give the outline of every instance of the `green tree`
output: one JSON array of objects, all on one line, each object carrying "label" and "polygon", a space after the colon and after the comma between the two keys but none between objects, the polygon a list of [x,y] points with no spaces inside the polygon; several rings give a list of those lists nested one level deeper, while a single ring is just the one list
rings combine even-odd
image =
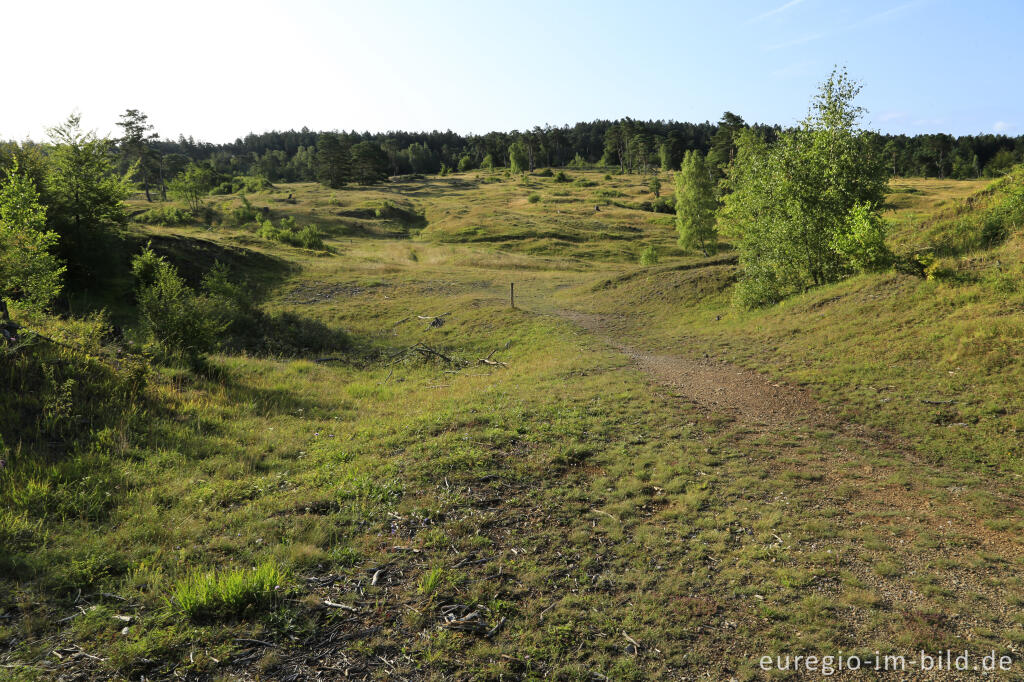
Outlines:
[{"label": "green tree", "polygon": [[724,177],[726,173],[726,169],[736,156],[737,150],[736,139],[739,133],[747,127],[743,118],[726,110],[719,122],[717,130],[712,139],[712,144],[707,157],[706,164],[710,169],[716,181]]},{"label": "green tree", "polygon": [[465,172],[473,169],[474,166],[472,157],[467,154],[460,157],[458,164],[458,168],[459,172]]},{"label": "green tree", "polygon": [[662,184],[658,176],[653,174],[648,184],[648,188],[655,198],[659,198]]},{"label": "green tree", "polygon": [[481,167],[487,170],[492,170],[495,166],[494,158],[492,154],[488,153],[484,157],[481,163]]},{"label": "green tree", "polygon": [[379,182],[387,178],[388,159],[387,155],[376,142],[364,141],[354,145],[351,149],[352,176],[359,184],[368,185]]},{"label": "green tree", "polygon": [[67,264],[69,277],[82,281],[110,269],[117,254],[115,244],[127,219],[124,202],[131,191],[130,183],[115,172],[110,140],[96,137],[94,133],[81,131],[79,115],[73,114],[62,124],[48,130],[52,143],[49,155],[47,193],[50,201],[48,219],[50,228],[59,235],[58,256]]},{"label": "green tree", "polygon": [[173,197],[185,202],[195,216],[201,211],[203,204],[203,197],[207,195],[213,186],[214,179],[212,170],[208,168],[191,163],[169,183],[169,189]]},{"label": "green tree", "polygon": [[529,160],[528,152],[523,142],[518,141],[509,146],[510,169],[513,174],[526,173],[528,168]]},{"label": "green tree", "polygon": [[46,209],[40,204],[38,193],[32,180],[19,170],[17,160],[6,172],[4,181],[0,184],[0,298],[21,300],[24,304],[37,309],[45,308],[60,293],[62,278],[65,269],[51,252],[58,241],[58,234],[46,229]]},{"label": "green tree", "polygon": [[148,143],[159,136],[155,133],[149,133],[154,127],[148,123],[148,116],[136,109],[128,109],[120,116],[120,120],[117,125],[123,129],[123,136],[117,140],[126,162],[127,166],[135,171],[135,175],[140,179],[147,201],[152,201],[150,193],[150,176],[159,173],[159,159],[157,153]]},{"label": "green tree", "polygon": [[716,211],[718,207],[715,191],[715,186],[703,155],[697,150],[688,150],[684,155],[680,170],[675,175],[675,191],[676,223],[680,246],[687,249],[700,248],[706,257],[716,250],[717,242]]},{"label": "green tree", "polygon": [[737,136],[737,154],[729,170],[727,183],[732,192],[726,196],[722,217],[726,230],[737,237],[743,274],[736,290],[737,303],[747,306],[768,305],[790,294],[842,278],[861,267],[884,260],[870,255],[884,237],[884,225],[879,216],[888,176],[882,156],[858,124],[864,110],[852,103],[862,87],[849,79],[845,71],[835,71],[821,86],[807,117],[793,130],[782,133],[775,144],[768,145],[749,129]]},{"label": "green tree", "polygon": [[321,135],[317,143],[316,170],[316,177],[319,182],[331,188],[336,189],[342,187],[350,179],[352,163],[350,147],[345,139],[335,133],[326,133]]}]

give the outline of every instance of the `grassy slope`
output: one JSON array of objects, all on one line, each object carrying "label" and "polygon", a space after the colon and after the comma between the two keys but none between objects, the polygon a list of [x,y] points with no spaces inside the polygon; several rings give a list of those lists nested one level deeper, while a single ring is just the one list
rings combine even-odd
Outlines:
[{"label": "grassy slope", "polygon": [[[677,252],[667,217],[606,204],[644,200],[643,179],[572,171],[596,183],[591,188],[534,178],[527,187],[470,174],[365,190],[297,185],[250,197],[255,205],[321,225],[335,253],[318,254],[260,240],[245,228],[140,228],[143,234],[178,236],[261,253],[282,265],[266,271],[270,309],[291,310],[352,332],[360,350],[347,363],[217,356],[220,380],[164,368],[151,380],[149,417],[138,433],[125,434],[111,514],[93,519],[56,518],[33,506],[8,505],[0,528],[17,528],[24,574],[0,590],[0,675],[50,680],[58,667],[93,676],[229,675],[247,669],[268,677],[326,669],[358,676],[562,677],[753,676],[760,655],[834,650],[911,652],[920,647],[1018,650],[1023,642],[1019,491],[1022,360],[1009,344],[1020,338],[1021,297],[986,268],[975,281],[919,281],[891,274],[863,277],[812,292],[766,312],[740,313],[728,306],[731,264],[681,270],[702,260]],[[554,314],[560,307],[611,314],[628,344],[697,357],[706,352],[807,386],[849,420],[869,424],[911,444],[915,458],[838,430],[792,422],[767,430],[685,400],[639,373],[622,354]],[[188,577],[214,570],[222,577],[270,562],[288,572],[265,605],[211,621],[184,617],[180,602]],[[925,212],[975,187],[914,181],[913,206],[898,206],[896,244],[911,244],[909,210]],[[471,364],[459,370],[414,356],[389,365],[373,359],[419,340]],[[659,246],[661,265],[638,269],[635,258],[647,243]],[[1020,243],[1012,238],[997,254],[1019,269]],[[48,500],[73,496],[80,483],[51,484]],[[447,324],[433,329],[411,316],[450,312]],[[508,282],[516,281],[520,308],[506,306]],[[508,368],[479,364],[490,353]],[[402,209],[375,214],[386,200]]]}]

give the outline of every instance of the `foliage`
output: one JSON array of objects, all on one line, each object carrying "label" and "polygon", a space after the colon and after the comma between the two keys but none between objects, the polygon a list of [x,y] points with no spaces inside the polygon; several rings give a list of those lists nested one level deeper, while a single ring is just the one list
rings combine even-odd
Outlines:
[{"label": "foliage", "polygon": [[848,216],[848,224],[845,230],[835,233],[830,247],[854,269],[858,271],[878,270],[889,266],[892,262],[892,255],[885,243],[887,227],[877,210],[867,203],[853,205]]},{"label": "foliage", "polygon": [[311,225],[297,229],[292,218],[287,218],[281,221],[281,227],[275,227],[270,220],[264,221],[257,232],[261,238],[285,243],[294,246],[314,250],[325,250],[322,235],[316,225]]},{"label": "foliage", "polygon": [[532,193],[527,197],[528,203],[538,203],[541,199],[541,195],[537,193]]},{"label": "foliage", "polygon": [[134,222],[151,225],[168,226],[182,226],[192,224],[195,218],[191,211],[182,209],[176,206],[164,206],[149,209],[133,217]]},{"label": "foliage", "polygon": [[347,140],[336,134],[325,134],[320,137],[317,147],[316,164],[316,179],[321,183],[331,188],[336,189],[342,187],[350,179],[352,172],[352,158],[350,146]]},{"label": "foliage", "polygon": [[375,184],[387,178],[388,159],[385,153],[377,143],[365,141],[356,144],[351,149],[351,171],[353,179],[360,184],[365,185]]},{"label": "foliage", "polygon": [[38,192],[30,178],[20,171],[16,160],[13,167],[7,170],[5,179],[0,184],[0,299],[17,299],[27,306],[38,309],[45,308],[61,292],[64,267],[51,252],[58,241],[57,234],[46,229],[45,208],[39,202]]},{"label": "foliage", "polygon": [[564,183],[571,182],[572,178],[562,170],[559,170],[554,177],[554,181],[560,183]]},{"label": "foliage", "polygon": [[158,152],[151,146],[151,142],[158,137],[156,133],[152,133],[153,127],[148,121],[148,116],[137,109],[127,109],[121,116],[117,125],[123,129],[123,136],[117,141],[131,171],[131,176],[137,176],[141,181],[147,201],[151,201],[150,188],[150,180],[152,175],[160,173],[160,161]]},{"label": "foliage", "polygon": [[703,155],[698,151],[686,151],[679,172],[675,174],[675,197],[676,227],[679,234],[679,244],[684,248],[690,249],[699,247],[704,254],[708,255],[714,252],[717,244],[716,212],[718,205],[710,172],[705,163]]},{"label": "foliage", "polygon": [[640,256],[640,264],[646,266],[657,264],[659,261],[659,255],[655,245],[651,244],[643,250]]},{"label": "foliage", "polygon": [[230,223],[236,226],[243,226],[258,221],[262,214],[251,204],[246,196],[243,193],[240,197],[241,204],[233,208],[229,216]]},{"label": "foliage", "polygon": [[[736,290],[737,302],[747,307],[774,303],[790,294],[842,278],[855,268],[848,249],[857,250],[853,245],[867,239],[869,250],[877,247],[877,237],[871,236],[882,224],[876,220],[888,180],[879,156],[872,153],[871,138],[856,127],[863,110],[852,103],[862,87],[850,80],[844,72],[835,71],[821,86],[807,117],[796,129],[782,133],[775,144],[768,144],[751,131],[742,131],[737,138],[737,155],[728,172],[728,188],[733,191],[726,196],[723,217],[729,233],[738,237],[743,274]],[[860,235],[850,236],[855,228]],[[847,252],[836,251],[838,245]]]},{"label": "foliage", "polygon": [[472,157],[467,154],[460,157],[457,168],[459,172],[465,172],[471,170],[475,167]]},{"label": "foliage", "polygon": [[514,174],[525,174],[528,169],[529,158],[526,147],[522,142],[515,142],[509,147],[508,151],[510,163],[510,171]]},{"label": "foliage", "polygon": [[117,252],[113,247],[127,219],[123,203],[131,190],[129,182],[115,173],[109,140],[96,137],[94,133],[81,131],[79,115],[71,115],[64,124],[49,129],[52,145],[49,155],[49,170],[46,193],[49,201],[47,216],[50,229],[59,235],[57,254],[67,265],[68,275],[79,283],[112,268]]},{"label": "foliage", "polygon": [[495,166],[494,158],[492,154],[488,153],[483,159],[481,163],[481,168],[488,170],[493,170]]},{"label": "foliage", "polygon": [[191,163],[169,183],[168,187],[172,195],[178,199],[184,201],[195,215],[201,211],[203,203],[203,197],[208,194],[213,185],[213,173],[209,168]]},{"label": "foliage", "polygon": [[182,279],[174,266],[147,247],[132,259],[132,268],[137,284],[136,294],[138,306],[140,327],[148,346],[164,359],[185,358],[194,362],[217,347],[220,337],[230,322],[229,314],[214,297],[197,294]]},{"label": "foliage", "polygon": [[658,176],[654,174],[648,184],[648,188],[653,195],[656,199],[660,197],[660,193],[662,185],[660,180]]}]

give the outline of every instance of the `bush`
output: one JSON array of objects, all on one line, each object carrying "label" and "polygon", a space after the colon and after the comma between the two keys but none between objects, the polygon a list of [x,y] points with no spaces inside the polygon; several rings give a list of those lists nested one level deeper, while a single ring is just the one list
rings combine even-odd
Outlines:
[{"label": "bush", "polygon": [[224,181],[212,188],[209,193],[212,195],[226,195],[231,194],[235,191],[231,181]]},{"label": "bush", "polygon": [[582,178],[576,180],[574,184],[578,187],[584,188],[589,187],[593,187],[599,184],[595,181],[589,180]]},{"label": "bush", "polygon": [[540,194],[535,193],[531,193],[527,198],[528,202],[531,203],[538,203],[541,199],[541,198]]},{"label": "bush", "polygon": [[290,217],[282,220],[281,227],[276,227],[268,220],[262,223],[256,234],[262,238],[287,244],[292,246],[314,250],[326,250],[322,236],[317,226],[311,225],[297,230],[295,226],[294,219]]},{"label": "bush", "polygon": [[549,168],[545,168],[538,171],[533,174],[539,177],[551,177],[554,175],[552,170]]},{"label": "bush", "polygon": [[659,197],[652,205],[653,212],[667,214],[675,214],[676,210],[675,199],[673,195],[668,197]]},{"label": "bush", "polygon": [[652,244],[647,247],[640,255],[640,264],[646,266],[657,264],[659,260],[658,253],[656,247]]},{"label": "bush", "polygon": [[198,294],[185,283],[174,266],[147,247],[133,259],[132,267],[137,283],[137,300],[141,328],[147,347],[163,359],[185,358],[194,362],[217,347],[220,335],[228,328],[230,311],[224,310],[216,299]]},{"label": "bush", "polygon": [[134,216],[133,220],[138,223],[169,227],[188,225],[194,223],[194,217],[193,212],[169,205],[168,207],[155,207]]},{"label": "bush", "polygon": [[236,226],[243,226],[258,221],[262,214],[254,208],[243,193],[240,197],[241,201],[241,205],[234,208],[230,214],[230,223]]},{"label": "bush", "polygon": [[832,249],[845,259],[853,269],[860,271],[875,270],[888,267],[892,262],[892,255],[885,243],[885,238],[887,229],[884,220],[866,204],[857,204],[851,209],[848,220],[849,224],[848,229],[835,234],[832,241]]},{"label": "bush", "polygon": [[566,183],[571,181],[571,178],[564,171],[560,170],[554,177],[555,182],[562,183]]}]

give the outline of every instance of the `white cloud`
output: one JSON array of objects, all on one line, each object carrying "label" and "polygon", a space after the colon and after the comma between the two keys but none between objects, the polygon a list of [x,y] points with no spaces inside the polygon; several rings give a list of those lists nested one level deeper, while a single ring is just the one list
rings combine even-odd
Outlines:
[{"label": "white cloud", "polygon": [[992,128],[994,132],[1000,133],[1007,132],[1015,127],[1013,125],[1005,121],[1000,120],[993,123]]},{"label": "white cloud", "polygon": [[798,38],[780,43],[767,46],[766,50],[776,50],[783,49],[800,45],[825,37],[825,33],[814,33],[812,34],[808,34]]},{"label": "white cloud", "polygon": [[786,11],[804,2],[806,0],[791,0],[780,6],[759,15],[751,19],[750,22],[755,22]]}]

